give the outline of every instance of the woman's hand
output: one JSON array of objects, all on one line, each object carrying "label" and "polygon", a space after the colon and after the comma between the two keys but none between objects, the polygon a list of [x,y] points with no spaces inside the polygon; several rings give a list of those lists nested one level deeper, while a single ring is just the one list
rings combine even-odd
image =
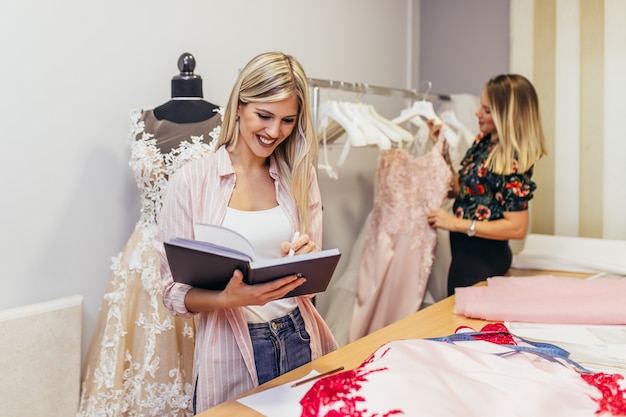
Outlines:
[{"label": "woman's hand", "polygon": [[276,300],[281,298],[294,289],[301,285],[306,281],[305,277],[295,275],[291,275],[264,283],[249,285],[243,282],[243,275],[240,270],[236,270],[230,280],[226,287],[220,294],[222,301],[229,307],[237,307],[253,305],[263,305],[270,301]]},{"label": "woman's hand", "polygon": [[455,226],[458,219],[450,213],[443,209],[438,209],[430,212],[427,216],[427,220],[430,226],[434,228],[438,228],[450,231],[456,231]]},{"label": "woman's hand", "polygon": [[[476,223],[475,230],[475,236],[486,239],[498,240],[523,239],[528,232],[529,218],[528,210],[511,212],[504,212],[502,218],[488,221],[480,221]],[[427,215],[428,223],[433,227],[444,229],[453,232],[466,233],[471,223],[471,220],[458,218],[443,209],[439,209],[431,212]]]},{"label": "woman's hand", "polygon": [[461,186],[459,182],[459,174],[456,172],[452,171],[452,175],[449,186],[448,193],[448,198],[454,198],[460,194]]},{"label": "woman's hand", "polygon": [[[443,122],[434,119],[430,119],[426,122],[429,129],[429,135],[433,143],[437,143],[442,135]],[[444,139],[442,151],[442,154],[447,163],[454,172],[450,158],[449,153],[449,148],[448,141]]]},{"label": "woman's hand", "polygon": [[[185,304],[188,310],[192,312],[209,312],[224,308],[230,308],[254,305],[263,305],[270,301],[281,298],[305,282],[307,278],[294,275],[286,276],[269,282],[250,285],[243,282],[243,275],[241,271],[235,270],[225,289],[221,291],[213,291],[197,288],[193,288],[186,293]],[[295,256],[321,250],[315,242],[311,241],[308,234],[302,234],[293,242],[284,241],[280,245],[282,256],[287,256],[292,248]]]},{"label": "woman's hand", "polygon": [[429,129],[429,135],[434,144],[438,142],[442,127],[443,126],[441,122],[434,119],[430,119],[426,121],[426,123]]},{"label": "woman's hand", "polygon": [[308,234],[301,234],[294,242],[290,242],[284,241],[280,245],[282,256],[287,256],[292,248],[294,251],[294,255],[299,255],[319,251],[320,249],[315,242],[311,241]]},{"label": "woman's hand", "polygon": [[286,276],[269,282],[250,285],[243,282],[243,274],[240,270],[235,270],[225,289],[221,291],[214,291],[197,288],[193,288],[188,291],[185,297],[185,304],[188,310],[195,313],[202,312],[210,312],[220,309],[240,307],[254,305],[263,305],[271,301],[281,298],[294,289],[306,282],[306,278],[295,275]]}]

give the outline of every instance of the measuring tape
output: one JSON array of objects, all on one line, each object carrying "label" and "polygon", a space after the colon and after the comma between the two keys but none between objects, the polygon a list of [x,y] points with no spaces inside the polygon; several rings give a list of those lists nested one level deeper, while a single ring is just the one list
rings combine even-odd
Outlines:
[{"label": "measuring tape", "polygon": [[[453,344],[457,341],[474,341],[479,340],[476,336],[504,335],[508,335],[525,343],[531,346],[522,346],[510,344],[498,344],[514,351],[528,352],[535,354],[553,362],[558,362],[557,358],[565,361],[576,368],[580,373],[589,374],[595,373],[587,369],[581,365],[569,358],[569,352],[553,344],[541,342],[534,342],[514,335],[508,332],[498,331],[493,332],[465,332],[452,334],[447,336],[424,339],[426,340],[439,341]],[[498,356],[503,356],[511,352],[503,352],[495,354]]]}]

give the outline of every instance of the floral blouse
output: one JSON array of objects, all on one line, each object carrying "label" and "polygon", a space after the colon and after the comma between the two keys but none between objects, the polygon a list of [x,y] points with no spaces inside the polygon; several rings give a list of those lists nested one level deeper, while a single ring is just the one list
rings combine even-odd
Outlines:
[{"label": "floral blouse", "polygon": [[475,219],[481,221],[494,220],[502,218],[504,212],[528,210],[528,202],[532,199],[536,184],[532,181],[533,167],[523,173],[517,173],[515,168],[514,173],[506,175],[496,174],[488,170],[486,161],[497,140],[492,142],[490,134],[484,135],[480,134],[466,154],[459,169],[460,193],[456,198],[453,208],[454,215],[459,218]]}]

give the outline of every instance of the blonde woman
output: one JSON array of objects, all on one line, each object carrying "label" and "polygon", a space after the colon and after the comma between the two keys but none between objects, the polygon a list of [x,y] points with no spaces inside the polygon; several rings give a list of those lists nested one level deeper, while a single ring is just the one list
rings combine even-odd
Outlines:
[{"label": "blonde woman", "polygon": [[[523,239],[527,234],[529,222],[528,205],[537,186],[532,179],[534,165],[546,152],[545,139],[540,119],[538,98],[532,83],[523,76],[515,74],[503,74],[490,79],[482,92],[480,108],[476,111],[480,132],[474,143],[467,152],[452,183],[451,196],[455,197],[453,215],[441,209],[429,213],[428,220],[431,226],[450,231],[450,241],[452,258],[448,278],[448,295],[454,294],[454,288],[470,286],[491,276],[504,275],[511,266],[512,256],[508,243],[508,239]],[[439,138],[440,126],[429,122],[432,140]]]},{"label": "blonde woman", "polygon": [[[194,367],[194,412],[201,412],[337,348],[335,339],[308,297],[280,298],[304,282],[305,277],[289,276],[264,284],[246,285],[239,270],[234,271],[224,291],[211,291],[173,282],[162,243],[175,236],[193,238],[193,222],[217,224],[236,230],[250,240],[259,259],[286,256],[291,248],[296,255],[319,250],[322,239],[322,207],[317,179],[313,164],[317,154],[317,141],[313,128],[307,79],[302,67],[294,57],[276,51],[256,56],[240,71],[226,107],[217,149],[215,153],[185,166],[172,177],[160,217],[157,247],[160,252],[165,304],[175,316],[194,317],[196,328]],[[300,237],[292,242],[292,238],[297,231]]]}]

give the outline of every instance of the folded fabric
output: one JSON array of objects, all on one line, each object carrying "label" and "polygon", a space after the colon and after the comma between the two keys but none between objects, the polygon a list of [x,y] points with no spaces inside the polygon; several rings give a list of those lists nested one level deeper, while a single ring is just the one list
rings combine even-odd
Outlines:
[{"label": "folded fabric", "polygon": [[606,279],[601,278],[589,280],[570,277],[545,275],[530,277],[492,277],[487,280],[487,286],[460,287],[455,289],[455,300],[454,313],[472,318],[494,321],[507,321],[573,324],[626,324],[626,280]]}]

